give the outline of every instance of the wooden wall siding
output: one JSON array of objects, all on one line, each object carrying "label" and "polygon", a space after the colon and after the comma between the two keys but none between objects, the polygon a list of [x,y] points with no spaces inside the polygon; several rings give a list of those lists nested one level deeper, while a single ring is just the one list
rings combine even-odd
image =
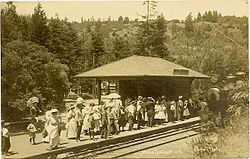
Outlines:
[{"label": "wooden wall siding", "polygon": [[119,90],[121,97],[122,95],[122,100],[126,100],[128,98],[136,98],[140,95],[146,97],[150,96],[154,98],[160,97],[160,96],[164,95],[167,97],[171,97],[176,99],[181,95],[185,97],[189,96],[191,92],[191,85],[192,79],[188,78],[190,79],[183,79],[159,80],[144,80],[140,81],[134,80],[127,80],[119,81]]}]

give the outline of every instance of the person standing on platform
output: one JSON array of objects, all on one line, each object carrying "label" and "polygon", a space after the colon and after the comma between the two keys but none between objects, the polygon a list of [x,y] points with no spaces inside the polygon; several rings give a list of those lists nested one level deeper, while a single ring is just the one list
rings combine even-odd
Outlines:
[{"label": "person standing on platform", "polygon": [[76,140],[77,142],[82,140],[80,138],[83,122],[83,118],[82,111],[83,105],[79,103],[78,103],[75,110],[76,117],[77,127],[77,133]]},{"label": "person standing on platform", "polygon": [[105,138],[106,140],[108,133],[108,124],[107,109],[108,107],[104,105],[102,106],[101,117],[101,138]]},{"label": "person standing on platform", "polygon": [[93,103],[89,104],[91,105],[86,105],[82,111],[83,119],[83,127],[82,127],[85,134],[86,136],[88,133],[88,131],[90,127],[90,124],[88,120],[89,118],[89,114],[92,110]]},{"label": "person standing on platform", "polygon": [[168,122],[170,120],[168,118],[169,114],[168,116],[169,112],[169,106],[166,100],[166,97],[164,96],[161,97],[161,102],[160,102],[162,106],[163,104],[164,109],[165,108],[164,112],[165,114],[165,118],[164,122]]},{"label": "person standing on platform", "polygon": [[177,115],[178,120],[183,120],[183,114],[184,108],[184,104],[182,100],[183,96],[179,96],[179,100],[177,102],[177,113],[178,117]]},{"label": "person standing on platform", "polygon": [[100,132],[101,116],[100,109],[99,107],[101,107],[99,105],[95,105],[94,107],[93,105],[93,112],[94,126],[95,124],[94,130],[96,134],[99,134]]},{"label": "person standing on platform", "polygon": [[50,148],[48,149],[49,151],[52,150],[56,149],[60,143],[60,135],[59,118],[59,111],[56,109],[52,109],[51,111],[51,115],[49,119],[49,126],[48,131],[50,144]]},{"label": "person standing on platform", "polygon": [[28,132],[29,130],[29,138],[30,144],[35,145],[36,143],[35,142],[36,134],[37,130],[34,124],[36,123],[36,120],[37,119],[33,118],[30,120],[30,123],[27,127]]},{"label": "person standing on platform", "polygon": [[169,118],[170,120],[168,121],[173,122],[175,121],[177,116],[176,109],[176,103],[173,99],[170,104],[170,109]]},{"label": "person standing on platform", "polygon": [[194,103],[191,97],[190,97],[186,100],[188,100],[188,108],[190,113],[190,117],[194,117]]},{"label": "person standing on platform", "polygon": [[136,104],[136,119],[135,119],[137,124],[137,128],[138,130],[141,129],[142,121],[142,112],[143,114],[142,110],[143,112],[142,107],[142,102],[143,104],[142,99],[144,98],[140,96],[139,95],[138,100]]},{"label": "person standing on platform", "polygon": [[50,116],[51,118],[51,106],[47,106],[46,109],[45,117],[45,121],[44,128],[42,133],[43,137],[42,141],[45,143],[49,143],[49,138],[48,131],[49,121],[48,123]]},{"label": "person standing on platform", "polygon": [[3,150],[3,154],[7,156],[11,155],[9,154],[9,150],[11,146],[9,131],[10,127],[10,123],[4,123],[2,130],[2,136]]},{"label": "person standing on platform", "polygon": [[95,111],[91,110],[88,117],[88,121],[90,125],[89,128],[89,135],[91,140],[95,140],[95,131],[94,133],[95,126],[94,115],[93,117],[94,112]]},{"label": "person standing on platform", "polygon": [[122,106],[121,105],[119,112],[120,116],[119,114],[118,126],[119,124],[119,131],[121,127],[122,130],[120,131],[124,131],[124,127],[126,126],[126,121],[125,108]]},{"label": "person standing on platform", "polygon": [[155,108],[154,110],[155,106],[155,101],[152,97],[148,97],[147,103],[146,106],[147,116],[148,120],[148,124],[146,124],[150,127],[153,127],[154,121]]},{"label": "person standing on platform", "polygon": [[164,103],[159,103],[159,101],[157,101],[155,107],[155,116],[154,117],[155,121],[159,124],[157,125],[162,125],[163,121],[166,119],[165,112],[165,108],[163,104]]},{"label": "person standing on platform", "polygon": [[129,131],[133,130],[134,121],[135,117],[136,107],[135,108],[135,103],[133,100],[128,107],[127,106],[126,111],[128,116],[129,130]]},{"label": "person standing on platform", "polygon": [[67,119],[66,132],[66,137],[69,139],[76,139],[77,133],[77,126],[76,115],[75,110],[74,112],[75,106],[73,105],[71,105],[66,118]]},{"label": "person standing on platform", "polygon": [[190,112],[188,108],[188,100],[185,100],[184,102],[184,106],[183,115],[184,119],[188,119],[190,115]]},{"label": "person standing on platform", "polygon": [[145,126],[145,124],[146,124],[148,120],[147,119],[147,114],[146,110],[147,102],[147,98],[143,97],[141,107],[142,105],[142,110],[141,108],[142,112],[142,125]]},{"label": "person standing on platform", "polygon": [[117,108],[113,105],[110,106],[109,121],[109,135],[112,131],[116,134],[119,134],[119,127],[118,122],[119,116],[118,118]]}]

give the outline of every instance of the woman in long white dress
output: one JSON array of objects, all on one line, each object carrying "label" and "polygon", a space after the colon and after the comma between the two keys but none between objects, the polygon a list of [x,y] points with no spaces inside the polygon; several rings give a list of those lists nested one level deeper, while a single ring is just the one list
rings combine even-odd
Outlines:
[{"label": "woman in long white dress", "polygon": [[56,148],[57,148],[60,143],[60,130],[59,123],[58,110],[56,109],[52,109],[51,111],[51,115],[48,120],[49,124],[47,128],[49,136],[50,149],[48,150],[52,150]]},{"label": "woman in long white dress", "polygon": [[75,107],[73,105],[69,107],[71,108],[70,109],[68,113],[66,119],[67,117],[66,133],[66,137],[69,139],[75,139],[77,135],[77,128],[76,113],[74,111]]},{"label": "woman in long white dress", "polygon": [[88,121],[90,113],[92,110],[92,103],[90,107],[90,104],[88,107],[88,105],[82,110],[83,120],[83,125],[82,129],[85,133],[86,136],[87,134],[87,133],[91,125],[90,124],[89,119]]},{"label": "woman in long white dress", "polygon": [[165,111],[166,108],[157,101],[156,105],[155,106],[155,115],[154,119],[156,120],[159,125],[161,125],[166,118]]},{"label": "woman in long white dress", "polygon": [[48,130],[47,131],[49,124],[49,119],[51,116],[51,107],[49,106],[48,105],[47,110],[45,114],[45,123],[43,133],[43,137],[42,141],[46,143],[49,143],[49,139]]}]

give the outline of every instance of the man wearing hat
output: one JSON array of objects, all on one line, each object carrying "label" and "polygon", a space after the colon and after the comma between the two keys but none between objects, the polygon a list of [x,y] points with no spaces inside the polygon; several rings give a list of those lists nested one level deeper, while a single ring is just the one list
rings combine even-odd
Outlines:
[{"label": "man wearing hat", "polygon": [[148,123],[146,124],[150,127],[153,127],[154,121],[155,107],[155,101],[152,97],[148,97],[145,105],[148,119]]},{"label": "man wearing hat", "polygon": [[76,141],[79,141],[80,140],[80,136],[82,128],[83,122],[83,116],[82,111],[83,105],[79,103],[78,103],[75,109],[76,118],[77,126],[77,132]]},{"label": "man wearing hat", "polygon": [[136,104],[136,115],[137,129],[140,129],[141,128],[142,120],[143,118],[142,117],[143,112],[142,108],[143,110],[142,106],[143,102],[142,101],[143,97],[141,96],[139,96]]},{"label": "man wearing hat", "polygon": [[182,100],[183,96],[179,96],[178,100],[179,99],[177,102],[177,110],[178,120],[183,120],[183,114],[184,108],[184,104]]}]

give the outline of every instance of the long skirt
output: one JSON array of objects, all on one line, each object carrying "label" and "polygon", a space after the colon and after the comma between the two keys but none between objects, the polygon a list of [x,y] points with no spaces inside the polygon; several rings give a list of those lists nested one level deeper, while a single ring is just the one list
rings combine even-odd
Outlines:
[{"label": "long skirt", "polygon": [[49,129],[48,131],[49,127],[48,122],[46,122],[44,126],[43,133],[42,131],[43,137],[42,141],[46,143],[49,143],[49,132],[48,134]]},{"label": "long skirt", "polygon": [[84,117],[83,124],[83,130],[89,130],[89,129],[91,126],[90,122],[88,121],[89,117],[89,115],[87,115]]},{"label": "long skirt", "polygon": [[49,135],[49,139],[50,145],[52,147],[57,147],[60,143],[59,128],[58,126],[50,126],[49,133],[48,131]]},{"label": "long skirt", "polygon": [[58,134],[57,136],[55,136],[52,138],[50,138],[50,146],[53,147],[57,147],[60,143],[60,138]]},{"label": "long skirt", "polygon": [[125,114],[121,114],[118,121],[119,126],[124,127],[126,126],[126,121]]},{"label": "long skirt", "polygon": [[166,112],[165,115],[165,122],[168,122],[169,121],[169,117],[168,113],[170,112]]},{"label": "long skirt", "polygon": [[99,132],[100,130],[100,120],[94,120],[94,132]]},{"label": "long skirt", "polygon": [[76,138],[77,134],[77,124],[76,120],[72,118],[67,124],[66,129],[66,137],[70,139],[72,139]]},{"label": "long skirt", "polygon": [[190,115],[189,109],[187,107],[185,110],[184,108],[183,115],[184,117],[185,115],[185,117]]},{"label": "long skirt", "polygon": [[159,119],[163,120],[164,119],[165,121],[166,116],[164,112],[165,111],[159,111],[159,112],[155,114],[154,119]]}]

